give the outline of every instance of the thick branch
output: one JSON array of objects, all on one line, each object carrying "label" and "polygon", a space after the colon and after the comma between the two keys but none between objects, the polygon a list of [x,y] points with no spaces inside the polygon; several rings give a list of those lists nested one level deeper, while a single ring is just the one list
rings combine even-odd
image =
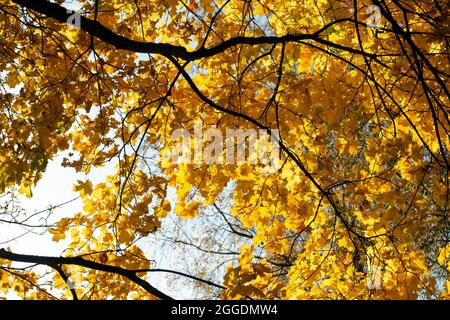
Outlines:
[{"label": "thick branch", "polygon": [[[189,51],[184,47],[163,43],[145,42],[129,39],[112,31],[104,26],[99,22],[80,15],[80,28],[89,34],[112,45],[116,48],[142,53],[155,54],[160,54],[167,57],[171,56],[176,58],[180,58],[186,61],[192,61],[207,57],[213,56],[235,46],[247,44],[248,45],[277,44],[289,42],[296,42],[309,39],[318,41],[323,44],[328,45],[357,54],[362,54],[376,59],[376,55],[365,53],[360,51],[335,44],[327,40],[320,38],[320,33],[333,24],[327,25],[318,31],[311,34],[287,34],[283,36],[265,36],[255,37],[237,36],[224,41],[219,44],[209,48],[202,47],[194,51]],[[15,3],[23,7],[57,20],[62,23],[66,23],[73,12],[56,3],[52,3],[46,0],[11,0]],[[337,22],[346,21],[346,19],[342,19]]]},{"label": "thick branch", "polygon": [[163,293],[138,276],[139,271],[135,270],[130,270],[120,267],[98,263],[90,260],[86,260],[81,257],[60,257],[38,256],[12,253],[0,247],[0,258],[12,261],[18,262],[31,263],[50,266],[56,270],[60,269],[60,265],[75,265],[95,270],[117,274],[125,277],[141,287],[151,294],[158,298],[166,300],[174,300],[171,297]]}]

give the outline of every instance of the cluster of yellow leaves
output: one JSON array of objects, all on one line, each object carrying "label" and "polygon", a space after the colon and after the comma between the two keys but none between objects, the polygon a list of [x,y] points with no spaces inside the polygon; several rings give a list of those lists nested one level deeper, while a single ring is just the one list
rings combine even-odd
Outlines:
[{"label": "cluster of yellow leaves", "polygon": [[226,274],[224,278],[224,284],[226,288],[222,293],[221,299],[245,299],[249,297],[256,297],[262,299],[270,299],[276,297],[277,295],[283,287],[283,285],[277,282],[273,275],[271,275],[271,271],[266,261],[262,260],[257,263],[253,262],[253,248],[247,245],[241,246],[241,252],[238,258],[238,266],[236,267],[228,266]]}]

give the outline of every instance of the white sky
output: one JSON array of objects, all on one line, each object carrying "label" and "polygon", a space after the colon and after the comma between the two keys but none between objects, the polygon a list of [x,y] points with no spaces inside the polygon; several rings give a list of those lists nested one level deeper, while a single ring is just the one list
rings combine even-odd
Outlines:
[{"label": "white sky", "polygon": [[[84,174],[76,173],[74,169],[61,167],[60,165],[63,155],[59,155],[49,162],[47,169],[42,178],[33,189],[33,195],[31,199],[24,196],[19,196],[20,204],[27,212],[28,215],[71,200],[78,197],[78,193],[73,192],[72,188],[74,183],[78,180],[84,180]],[[10,247],[13,252],[26,254],[58,256],[62,255],[67,243],[63,241],[56,243],[51,240],[52,235],[48,233],[41,234],[29,233],[21,237],[6,244],[1,244],[0,247]],[[173,293],[173,287],[169,288],[170,281],[165,274],[152,274],[150,283],[167,294],[177,298],[192,298],[192,290],[186,287]],[[173,253],[169,255],[166,250],[163,251],[154,244],[143,241],[142,249],[149,254],[148,258],[157,260],[158,267],[175,269],[172,264],[174,260]],[[57,221],[61,218],[82,211],[82,199],[78,199],[54,210],[49,222],[53,222]],[[23,229],[17,226],[3,223],[0,223],[0,243],[11,240],[19,234],[25,233]],[[100,182],[111,170],[110,166],[99,169],[94,169],[88,177],[94,184]],[[14,294],[7,298],[17,298]]]}]

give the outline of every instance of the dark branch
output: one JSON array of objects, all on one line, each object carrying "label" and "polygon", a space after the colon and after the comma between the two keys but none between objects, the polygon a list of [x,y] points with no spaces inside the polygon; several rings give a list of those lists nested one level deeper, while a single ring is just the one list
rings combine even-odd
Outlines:
[{"label": "dark branch", "polygon": [[[112,31],[104,26],[99,22],[80,15],[80,28],[92,36],[112,45],[116,48],[142,53],[155,54],[160,54],[167,57],[171,56],[176,58],[180,58],[186,61],[192,61],[213,56],[237,45],[246,45],[277,44],[289,42],[296,42],[304,40],[315,40],[323,44],[366,56],[376,58],[376,55],[363,52],[335,44],[320,37],[320,33],[325,30],[331,24],[324,27],[317,32],[310,34],[287,34],[283,36],[269,36],[253,37],[239,36],[223,41],[219,44],[209,48],[202,47],[194,51],[189,51],[184,47],[163,43],[145,42],[129,39]],[[52,3],[46,0],[11,0],[15,3],[23,7],[57,20],[62,23],[66,23],[73,12],[56,3]]]},{"label": "dark branch", "polygon": [[165,300],[173,300],[173,298],[163,293],[138,276],[139,270],[129,270],[121,267],[108,265],[95,262],[96,261],[86,260],[81,257],[60,257],[38,256],[12,253],[0,247],[0,259],[4,259],[17,262],[32,263],[49,266],[58,271],[61,265],[75,265],[95,270],[117,274],[123,276],[141,287],[151,294],[158,298]]}]

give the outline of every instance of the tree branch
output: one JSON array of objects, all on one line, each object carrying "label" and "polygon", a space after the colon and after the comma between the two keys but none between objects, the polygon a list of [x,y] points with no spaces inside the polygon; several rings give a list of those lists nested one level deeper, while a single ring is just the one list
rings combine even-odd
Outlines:
[{"label": "tree branch", "polygon": [[[247,44],[248,45],[277,44],[289,42],[296,42],[304,40],[315,40],[322,44],[331,46],[339,49],[366,56],[376,59],[376,55],[363,52],[336,44],[325,39],[320,38],[320,33],[325,30],[327,26],[323,27],[318,31],[311,34],[287,34],[283,36],[267,36],[253,37],[239,36],[223,41],[219,44],[209,48],[202,47],[194,51],[188,51],[185,47],[163,43],[146,42],[129,39],[110,30],[96,20],[93,20],[80,15],[80,28],[89,34],[112,45],[118,49],[122,49],[140,53],[159,54],[168,57],[170,56],[188,61],[192,61],[213,56],[235,46]],[[52,3],[46,0],[12,0],[12,2],[46,16],[57,20],[62,23],[66,23],[73,12],[56,3]]]},{"label": "tree branch", "polygon": [[138,276],[139,270],[131,270],[120,267],[98,263],[90,260],[86,260],[81,257],[59,257],[39,256],[19,254],[8,251],[0,247],[0,259],[4,259],[17,262],[32,263],[49,266],[57,271],[61,268],[60,265],[75,265],[95,270],[121,275],[138,285],[151,294],[158,298],[165,300],[173,300],[173,298],[160,291]]}]

